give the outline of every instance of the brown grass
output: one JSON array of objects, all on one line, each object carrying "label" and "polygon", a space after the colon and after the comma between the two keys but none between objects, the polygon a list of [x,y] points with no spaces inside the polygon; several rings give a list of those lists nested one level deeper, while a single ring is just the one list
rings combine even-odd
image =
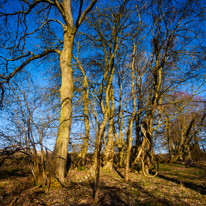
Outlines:
[{"label": "brown grass", "polygon": [[[97,205],[196,205],[206,205],[206,171],[204,167],[203,168],[191,167],[187,168],[182,164],[160,164],[160,172],[158,176],[153,178],[149,178],[145,177],[141,174],[136,173],[129,173],[129,181],[125,182],[123,178],[124,171],[122,168],[114,167],[113,171],[109,172],[104,170],[101,171],[101,179],[99,201]],[[56,206],[63,205],[93,205],[93,197],[92,182],[86,170],[82,171],[70,170],[68,174],[66,183],[69,188],[60,188],[58,183],[53,182],[50,189],[46,188],[38,188],[33,179],[29,168],[24,164],[15,165],[15,160],[8,160],[0,169],[0,205],[4,206],[13,205],[52,205]]]}]

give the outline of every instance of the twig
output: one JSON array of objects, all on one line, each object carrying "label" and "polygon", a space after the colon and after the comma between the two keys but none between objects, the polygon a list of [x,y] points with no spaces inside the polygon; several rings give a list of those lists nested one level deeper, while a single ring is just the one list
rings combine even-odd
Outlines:
[{"label": "twig", "polygon": [[68,199],[66,198],[64,199],[60,202],[56,201],[53,201],[53,202],[49,204],[49,206],[54,204],[57,203],[62,203]]},{"label": "twig", "polygon": [[9,204],[9,206],[13,206],[17,201],[19,198],[20,197],[15,197],[13,201]]}]

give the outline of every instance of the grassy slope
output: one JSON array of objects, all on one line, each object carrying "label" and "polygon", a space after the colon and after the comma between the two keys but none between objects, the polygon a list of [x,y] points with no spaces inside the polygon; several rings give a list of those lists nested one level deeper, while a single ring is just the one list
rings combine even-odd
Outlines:
[{"label": "grassy slope", "polygon": [[[129,173],[129,182],[127,183],[122,179],[123,169],[117,168],[110,172],[102,170],[101,175],[101,189],[99,205],[206,205],[206,170],[192,167],[188,168],[181,164],[160,164],[160,172],[158,176],[154,178],[149,178],[137,173]],[[47,188],[36,188],[36,187],[29,169],[25,165],[20,165],[14,166],[15,164],[8,163],[1,168],[0,169],[0,205],[52,205],[92,205],[92,188],[87,171],[82,171],[70,170],[67,177],[67,182],[68,188],[60,188],[56,182],[52,183],[49,192]]]}]

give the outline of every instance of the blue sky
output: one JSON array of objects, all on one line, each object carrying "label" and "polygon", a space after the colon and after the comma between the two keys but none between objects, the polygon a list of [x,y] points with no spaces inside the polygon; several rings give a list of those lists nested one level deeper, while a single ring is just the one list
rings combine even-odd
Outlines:
[{"label": "blue sky", "polygon": [[[49,75],[45,75],[50,71],[50,65],[53,62],[48,62],[46,61],[42,62],[38,61],[28,65],[26,69],[31,72],[33,80],[37,84],[41,86],[47,86],[49,82],[48,83],[48,79]],[[25,48],[26,46],[25,52],[32,50],[34,54],[39,50],[43,50],[50,42],[46,42],[46,45],[43,45],[40,39],[33,37],[37,37],[35,35],[31,35],[27,42]],[[34,25],[32,18],[37,18],[35,13],[25,21],[28,23],[28,31],[31,32],[36,28],[40,20],[39,18]],[[152,31],[148,36],[144,43],[145,48],[150,59],[150,53],[152,50],[151,43],[152,35]],[[60,40],[63,40],[63,34],[61,26],[56,23],[49,25],[56,30],[54,30],[58,36]],[[85,53],[80,51],[80,57],[84,58],[88,57],[86,55],[97,53],[97,50],[92,49],[89,44]],[[149,14],[145,14],[142,19],[144,24],[145,23],[149,24],[145,32],[151,28],[152,18],[149,18]],[[16,10],[21,7],[16,3],[14,4],[8,4],[5,10],[11,12],[12,10]],[[72,128],[72,133],[82,129],[82,124],[77,122]],[[191,84],[187,84],[182,86],[178,89],[185,90],[189,90]],[[98,1],[97,6],[100,9],[102,4],[110,3],[110,1]],[[17,28],[15,23],[15,19],[10,20],[10,24],[11,29],[14,23],[15,25],[13,29]],[[49,14],[49,18],[55,18],[59,20],[63,20],[58,16],[56,18],[54,14]],[[21,63],[20,61],[16,61],[16,65],[11,62],[10,67],[15,66]],[[187,65],[183,65],[181,61],[180,67],[183,69],[187,69]],[[197,80],[194,86],[194,90],[201,82]],[[80,26],[80,31],[84,31],[85,25]],[[19,28],[20,33],[24,27],[23,23]],[[54,140],[47,143],[49,145],[54,145]],[[74,23],[77,17],[77,13],[74,13]],[[110,4],[110,5],[114,6],[118,2],[116,1]],[[76,43],[74,49],[74,54],[76,54]],[[204,41],[202,41],[202,46],[206,46]],[[200,42],[193,41],[193,45]],[[56,45],[58,41],[54,41],[53,44]],[[205,92],[200,94],[205,97]],[[128,57],[131,55],[128,49]],[[129,3],[133,4],[134,0]],[[84,4],[83,9],[87,6]],[[5,28],[0,27],[3,31]],[[91,71],[87,71],[88,75]],[[137,21],[137,19],[134,19],[134,22]],[[101,76],[98,80],[101,81]],[[164,27],[162,24],[162,31]],[[203,31],[206,30],[202,27]],[[165,35],[163,31],[162,35]],[[45,36],[45,42],[47,37]],[[59,68],[57,65],[57,71]],[[170,22],[171,24],[175,22]],[[204,23],[201,25],[204,26]],[[23,47],[23,41],[22,44]],[[135,11],[135,6],[134,9]],[[188,34],[189,35],[192,33]],[[13,38],[15,37],[10,37]],[[117,107],[117,102],[116,105]]]}]

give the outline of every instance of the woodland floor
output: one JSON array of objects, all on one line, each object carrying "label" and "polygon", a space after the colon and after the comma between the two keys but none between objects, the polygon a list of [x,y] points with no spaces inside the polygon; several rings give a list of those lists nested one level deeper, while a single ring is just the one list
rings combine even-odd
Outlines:
[{"label": "woodland floor", "polygon": [[[101,170],[101,179],[99,199],[98,205],[170,205],[206,205],[206,168],[191,167],[187,168],[181,163],[175,164],[161,164],[160,167],[159,175],[153,178],[145,177],[141,174],[129,172],[129,181],[126,183],[123,178],[124,170],[115,166],[112,172]],[[30,205],[39,205],[52,206],[63,205],[67,206],[76,205],[93,205],[93,196],[92,183],[89,179],[87,170],[82,171],[74,170],[69,170],[67,177],[67,182],[68,188],[61,188],[56,182],[51,183],[50,189],[46,188],[37,188],[29,168],[24,164],[15,164],[14,160],[8,160],[0,169],[0,205],[21,205],[25,206]]]}]

